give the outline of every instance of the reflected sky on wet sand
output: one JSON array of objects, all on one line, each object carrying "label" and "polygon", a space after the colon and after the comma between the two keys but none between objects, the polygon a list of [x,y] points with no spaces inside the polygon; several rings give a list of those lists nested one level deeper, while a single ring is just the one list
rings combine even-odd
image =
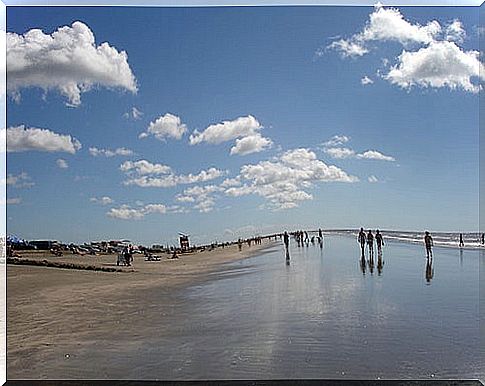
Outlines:
[{"label": "reflected sky on wet sand", "polygon": [[372,262],[366,254],[362,263],[357,241],[349,237],[327,236],[322,250],[318,245],[298,248],[293,238],[290,242],[290,261],[287,265],[283,245],[274,246],[262,255],[227,265],[204,284],[190,287],[183,292],[181,304],[168,320],[163,339],[150,341],[142,350],[152,358],[163,358],[162,362],[145,361],[139,377],[170,379],[245,378],[461,378],[483,378],[485,373],[484,357],[480,337],[479,308],[479,264],[485,264],[485,255],[478,251],[435,248],[433,262],[426,260],[424,248],[402,243],[387,243],[381,257],[376,253]]}]

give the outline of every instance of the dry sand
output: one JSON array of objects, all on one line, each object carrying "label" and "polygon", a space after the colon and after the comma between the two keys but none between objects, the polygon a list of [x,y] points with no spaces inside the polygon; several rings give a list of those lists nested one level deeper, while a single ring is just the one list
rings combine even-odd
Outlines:
[{"label": "dry sand", "polygon": [[[138,344],[143,336],[149,336],[150,329],[158,328],[163,324],[164,310],[169,311],[177,301],[177,290],[209,279],[211,273],[221,270],[222,264],[250,257],[275,243],[264,241],[262,245],[248,247],[245,243],[241,253],[236,245],[186,256],[171,260],[165,257],[160,261],[147,262],[142,255],[135,255],[133,266],[124,268],[124,272],[104,272],[19,265],[7,265],[7,379],[24,378],[36,379],[43,378],[103,378],[103,370],[96,367],[96,363],[73,364],[75,356],[93,349],[99,341],[112,345],[114,354],[120,349],[121,345]],[[68,255],[61,257],[49,257],[54,261],[73,262],[89,265],[116,267],[116,256],[81,256]],[[30,259],[46,259],[45,254],[25,254]],[[155,333],[163,335],[163,330]]]}]

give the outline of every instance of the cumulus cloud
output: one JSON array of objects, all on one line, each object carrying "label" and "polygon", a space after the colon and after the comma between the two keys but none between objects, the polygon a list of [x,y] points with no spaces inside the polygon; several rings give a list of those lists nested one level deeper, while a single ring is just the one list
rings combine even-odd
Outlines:
[{"label": "cumulus cloud", "polygon": [[124,185],[134,185],[142,187],[158,187],[162,188],[173,187],[180,184],[188,184],[204,182],[218,178],[226,174],[226,172],[215,168],[210,168],[206,170],[203,170],[196,174],[179,175],[175,174],[169,166],[160,164],[153,164],[145,160],[140,160],[135,162],[129,161],[124,162],[119,168],[128,175],[128,179],[124,181]]},{"label": "cumulus cloud", "polygon": [[149,128],[148,126],[147,131],[140,134],[139,138],[145,138],[152,134],[156,138],[162,141],[166,140],[166,138],[172,138],[178,140],[180,140],[187,131],[186,125],[181,122],[181,118],[172,114],[168,113],[149,123]]},{"label": "cumulus cloud", "polygon": [[35,183],[31,181],[31,178],[27,173],[23,172],[18,175],[16,175],[8,174],[6,178],[1,181],[3,185],[7,185],[16,188],[29,188],[35,185]]},{"label": "cumulus cloud", "polygon": [[484,66],[479,60],[479,52],[474,50],[468,51],[464,51],[453,42],[449,41],[440,41],[431,43],[431,44],[414,52],[403,51],[399,56],[397,62],[384,77],[386,80],[403,88],[409,89],[414,86],[439,88],[446,87],[453,89],[459,88],[469,92],[475,93],[479,91],[479,85],[472,83],[472,79],[480,77],[484,80]]},{"label": "cumulus cloud", "polygon": [[187,203],[194,203],[194,209],[195,209],[202,213],[207,213],[213,210],[215,205],[215,200],[214,193],[220,192],[225,189],[215,185],[207,185],[205,186],[195,186],[185,189],[182,194],[176,196],[176,200],[180,202]]},{"label": "cumulus cloud", "polygon": [[73,154],[81,148],[81,144],[77,139],[73,138],[69,135],[64,135],[55,133],[47,129],[33,128],[27,128],[23,125],[6,129],[7,147],[8,152],[38,151],[51,152],[65,152]]},{"label": "cumulus cloud", "polygon": [[333,42],[326,48],[336,50],[340,53],[342,57],[356,57],[366,55],[370,50],[368,47],[368,42],[375,41],[396,41],[404,45],[417,44],[427,44],[433,41],[442,29],[440,24],[434,20],[423,26],[411,23],[405,19],[398,9],[392,8],[385,8],[378,4],[370,15],[367,23],[362,31],[354,35],[348,39],[341,39]]},{"label": "cumulus cloud", "polygon": [[15,99],[19,100],[21,88],[38,87],[46,91],[51,90],[56,90],[69,99],[68,105],[77,106],[81,104],[81,94],[95,87],[119,88],[135,93],[137,92],[136,80],[128,63],[128,58],[125,51],[120,51],[106,42],[96,46],[94,34],[86,24],[76,21],[70,26],[61,27],[51,34],[46,34],[39,29],[31,29],[22,36],[15,33],[7,33],[7,90]]},{"label": "cumulus cloud", "polygon": [[196,129],[190,136],[189,140],[191,145],[195,145],[204,142],[212,144],[219,144],[228,141],[257,134],[257,133],[262,127],[258,121],[251,115],[244,117],[240,117],[232,121],[224,121],[221,123],[208,126],[203,132],[198,132]]},{"label": "cumulus cloud", "polygon": [[108,205],[113,203],[114,201],[113,199],[108,196],[104,196],[99,198],[95,197],[90,198],[90,202],[97,203],[103,205]]},{"label": "cumulus cloud", "polygon": [[100,149],[96,147],[91,147],[89,148],[89,152],[93,157],[100,156],[108,157],[121,156],[131,156],[135,153],[131,150],[123,147],[112,150],[108,149]]},{"label": "cumulus cloud", "polygon": [[236,139],[236,145],[231,148],[230,154],[232,155],[236,154],[241,155],[245,155],[260,152],[272,146],[272,141],[268,138],[264,138],[258,133],[256,134],[247,136],[240,139]]},{"label": "cumulus cloud", "polygon": [[364,159],[378,160],[387,161],[395,161],[395,157],[385,155],[377,151],[373,150],[369,150],[357,155],[357,158]]},{"label": "cumulus cloud", "polygon": [[[333,42],[327,48],[339,51],[343,57],[355,57],[362,56],[370,51],[370,42],[379,41],[379,42],[394,41],[404,46],[404,50],[397,58],[397,62],[390,67],[389,71],[380,75],[392,84],[408,90],[415,86],[426,88],[442,88],[446,87],[453,90],[458,89],[474,93],[480,90],[478,83],[479,78],[484,79],[484,69],[479,59],[479,51],[471,50],[467,51],[458,46],[466,37],[466,32],[460,20],[456,19],[442,27],[438,21],[433,20],[424,25],[410,22],[404,18],[398,9],[392,8],[385,8],[379,4],[369,16],[369,20],[363,29],[349,38]],[[370,84],[369,79],[365,77],[361,80],[361,84]]]},{"label": "cumulus cloud", "polygon": [[58,159],[56,160],[56,164],[59,168],[63,169],[67,169],[69,166],[67,161],[63,159]]},{"label": "cumulus cloud", "polygon": [[337,159],[357,158],[358,159],[369,159],[387,161],[395,161],[394,157],[388,156],[381,153],[375,150],[368,150],[362,153],[357,153],[352,149],[347,147],[343,147],[339,146],[350,141],[350,137],[339,135],[333,137],[329,140],[323,143],[323,151],[331,157]]},{"label": "cumulus cloud", "polygon": [[466,36],[466,32],[464,28],[462,22],[457,19],[456,19],[446,27],[445,32],[445,39],[449,41],[454,41],[456,42],[461,43],[465,40]]},{"label": "cumulus cloud", "polygon": [[335,135],[329,140],[323,143],[323,146],[327,147],[333,147],[342,145],[350,141],[350,137],[343,135]]},{"label": "cumulus cloud", "polygon": [[168,174],[172,172],[171,168],[169,166],[161,164],[153,164],[146,160],[139,160],[134,162],[132,161],[126,161],[120,166],[120,170],[124,172],[134,172],[139,175],[144,175],[157,174],[155,175],[164,174]]},{"label": "cumulus cloud", "polygon": [[361,80],[361,84],[363,85],[367,85],[372,84],[375,82],[372,79],[367,76],[364,76]]},{"label": "cumulus cloud", "polygon": [[185,211],[178,206],[167,206],[163,204],[148,204],[140,207],[134,208],[128,205],[122,205],[117,208],[112,208],[107,212],[107,216],[118,219],[127,220],[139,220],[150,214],[184,213]]},{"label": "cumulus cloud", "polygon": [[355,156],[355,151],[351,149],[347,148],[340,147],[336,147],[334,148],[326,148],[325,147],[324,152],[331,156],[332,158],[341,159],[350,158]]},{"label": "cumulus cloud", "polygon": [[349,183],[358,181],[357,177],[349,175],[338,167],[326,164],[322,161],[317,159],[316,154],[308,149],[301,148],[288,151],[271,161],[263,161],[256,164],[245,165],[241,167],[239,179],[244,183],[240,186],[229,187],[225,191],[225,195],[236,197],[252,194],[258,195],[265,198],[272,209],[287,209],[297,207],[299,202],[306,200],[310,200],[314,197],[303,189],[309,189],[315,182],[344,182]]}]

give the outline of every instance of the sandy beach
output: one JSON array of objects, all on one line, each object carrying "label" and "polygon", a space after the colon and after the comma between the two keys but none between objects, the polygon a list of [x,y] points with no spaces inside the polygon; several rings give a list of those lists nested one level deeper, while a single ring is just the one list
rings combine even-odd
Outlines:
[{"label": "sandy beach", "polygon": [[[211,273],[220,269],[222,264],[250,257],[275,243],[264,240],[262,245],[243,246],[241,253],[236,245],[184,256],[173,260],[163,257],[161,261],[145,261],[143,255],[135,255],[133,266],[122,268],[124,272],[104,272],[8,264],[7,279],[8,378],[52,378],[59,377],[76,378],[87,374],[83,369],[69,368],[69,361],[94,341],[110,341],[116,353],[122,350],[118,345],[136,344],[140,331],[144,333],[158,325],[165,313],[152,312],[153,308],[170,310],[177,302],[176,295],[177,289],[206,280]],[[47,257],[53,261],[118,268],[115,255],[93,256],[82,256],[66,255],[62,257]],[[24,258],[43,260],[47,255],[25,253]],[[93,374],[103,374],[96,367],[96,363],[85,363],[87,367],[93,369]],[[63,371],[56,371],[62,367]]]}]

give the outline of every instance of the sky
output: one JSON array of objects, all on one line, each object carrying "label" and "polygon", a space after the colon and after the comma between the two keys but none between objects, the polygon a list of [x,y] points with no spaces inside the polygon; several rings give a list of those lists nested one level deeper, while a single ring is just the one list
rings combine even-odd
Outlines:
[{"label": "sky", "polygon": [[228,240],[299,227],[332,229],[359,227],[389,229],[475,232],[478,228],[478,85],[481,66],[478,57],[479,22],[478,8],[464,7],[229,7],[213,8],[7,7],[7,128],[0,133],[7,137],[7,200],[7,232],[28,239],[54,239],[66,242],[126,238],[142,244],[174,243],[178,232],[189,233],[194,243]]}]

